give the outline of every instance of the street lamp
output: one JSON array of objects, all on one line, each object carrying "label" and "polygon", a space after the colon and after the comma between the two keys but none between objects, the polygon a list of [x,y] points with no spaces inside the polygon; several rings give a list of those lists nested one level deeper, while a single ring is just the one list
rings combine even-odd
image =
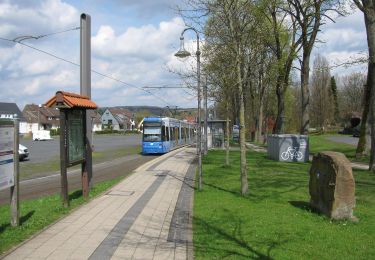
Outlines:
[{"label": "street lamp", "polygon": [[197,40],[197,49],[196,53],[197,59],[197,76],[198,108],[198,138],[197,143],[198,151],[198,189],[201,190],[202,186],[202,153],[201,146],[202,148],[201,139],[201,115],[200,117],[201,111],[201,99],[200,78],[200,59],[199,38],[199,34],[197,30],[195,28],[191,27],[186,27],[182,32],[180,38],[180,50],[174,55],[177,57],[181,58],[185,58],[191,56],[190,52],[186,51],[184,47],[184,33],[189,30],[193,30],[196,34]]}]

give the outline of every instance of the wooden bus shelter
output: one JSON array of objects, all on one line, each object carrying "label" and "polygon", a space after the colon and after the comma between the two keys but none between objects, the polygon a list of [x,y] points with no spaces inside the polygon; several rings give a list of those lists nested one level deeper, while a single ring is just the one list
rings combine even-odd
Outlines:
[{"label": "wooden bus shelter", "polygon": [[76,165],[81,164],[82,189],[82,193],[85,198],[88,198],[89,192],[89,187],[87,159],[88,154],[92,150],[87,148],[86,131],[86,110],[91,109],[96,109],[97,105],[86,96],[84,96],[68,92],[58,91],[55,96],[50,99],[45,105],[47,107],[54,107],[60,109],[60,154],[61,176],[61,195],[63,204],[65,207],[69,206],[67,168]]}]

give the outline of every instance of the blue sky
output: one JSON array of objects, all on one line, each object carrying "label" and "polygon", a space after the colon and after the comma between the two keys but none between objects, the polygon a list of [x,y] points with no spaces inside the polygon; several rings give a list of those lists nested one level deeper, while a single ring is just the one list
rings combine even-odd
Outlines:
[{"label": "blue sky", "polygon": [[[174,89],[160,90],[150,90],[154,95],[141,90],[141,86],[175,86],[182,83],[178,76],[170,72],[170,70],[183,70],[194,66],[194,60],[180,61],[173,56],[179,46],[179,36],[184,26],[182,19],[177,16],[174,7],[182,4],[182,0],[111,0],[85,0],[81,1],[65,0],[0,0],[0,37],[10,39],[23,35],[39,35],[73,28],[79,26],[79,17],[82,12],[90,14],[92,19],[92,69],[138,87],[131,87],[97,75],[92,74],[92,99],[100,106],[135,105],[145,105],[191,107],[196,106],[196,98],[191,90]],[[25,104],[32,103],[38,104],[46,102],[58,89],[79,93],[79,68],[75,66],[18,44],[0,41],[0,77],[2,90],[0,102],[16,102],[21,109]],[[313,54],[319,53],[327,57],[332,64],[342,62],[362,51],[366,51],[366,37],[361,12],[356,12],[350,16],[338,19],[335,24],[330,23],[323,27],[323,32],[319,37],[325,43],[319,43]],[[23,41],[24,43],[79,64],[79,30],[69,32],[39,39]],[[339,68],[332,71],[333,75],[340,75],[356,70],[364,71],[363,67]],[[189,33],[185,38],[194,38]],[[193,39],[187,39],[192,43]]]}]

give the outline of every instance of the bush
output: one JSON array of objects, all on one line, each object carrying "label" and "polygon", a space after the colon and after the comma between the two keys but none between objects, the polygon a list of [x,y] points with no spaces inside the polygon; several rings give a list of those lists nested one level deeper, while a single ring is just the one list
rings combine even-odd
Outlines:
[{"label": "bush", "polygon": [[56,136],[60,135],[60,128],[56,129],[50,129],[50,135],[52,136]]},{"label": "bush", "polygon": [[121,133],[121,132],[117,130],[108,129],[104,129],[101,131],[96,131],[95,134],[110,134],[117,133]]}]

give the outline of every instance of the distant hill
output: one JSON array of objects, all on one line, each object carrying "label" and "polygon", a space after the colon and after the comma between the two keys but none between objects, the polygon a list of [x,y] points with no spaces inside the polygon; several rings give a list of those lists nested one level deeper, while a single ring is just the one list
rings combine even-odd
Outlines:
[{"label": "distant hill", "polygon": [[[149,106],[117,106],[114,108],[124,108],[135,114],[142,111],[142,112],[147,111],[153,116],[162,116],[169,115],[169,109],[165,107]],[[177,110],[179,114],[183,112],[191,114],[191,113],[195,113],[197,109],[195,108],[178,108]],[[102,107],[98,109],[100,114],[104,114],[102,113],[109,107]]]}]

